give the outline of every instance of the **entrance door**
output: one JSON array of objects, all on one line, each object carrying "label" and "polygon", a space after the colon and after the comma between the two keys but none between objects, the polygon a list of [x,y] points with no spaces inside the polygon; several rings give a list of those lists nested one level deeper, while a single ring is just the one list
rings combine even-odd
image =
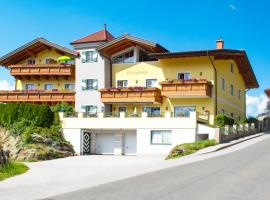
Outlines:
[{"label": "entrance door", "polygon": [[136,133],[134,132],[130,133],[132,132],[128,133],[126,133],[125,136],[125,155],[136,155],[137,149],[137,142]]},{"label": "entrance door", "polygon": [[91,133],[87,132],[83,132],[83,134],[82,143],[83,147],[82,151],[83,155],[89,155],[91,152]]},{"label": "entrance door", "polygon": [[114,154],[114,142],[115,138],[114,133],[99,133],[97,134],[96,147],[96,154]]}]

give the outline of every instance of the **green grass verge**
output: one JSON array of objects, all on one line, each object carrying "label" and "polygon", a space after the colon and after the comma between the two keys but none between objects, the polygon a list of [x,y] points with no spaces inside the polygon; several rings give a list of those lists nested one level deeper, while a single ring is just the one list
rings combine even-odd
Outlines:
[{"label": "green grass verge", "polygon": [[166,160],[169,159],[173,159],[177,158],[194,153],[199,150],[207,147],[216,145],[216,141],[214,140],[202,140],[204,141],[200,141],[191,143],[186,143],[178,145],[177,145],[171,150],[169,154],[166,158]]},{"label": "green grass verge", "polygon": [[3,166],[0,166],[0,181],[13,176],[24,173],[29,169],[25,164],[18,162],[12,161],[8,164]]}]

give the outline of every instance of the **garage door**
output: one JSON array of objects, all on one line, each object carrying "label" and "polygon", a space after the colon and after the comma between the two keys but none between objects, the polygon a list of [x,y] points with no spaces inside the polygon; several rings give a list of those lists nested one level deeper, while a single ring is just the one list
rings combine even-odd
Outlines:
[{"label": "garage door", "polygon": [[114,154],[114,143],[115,137],[113,133],[99,133],[97,134],[96,147],[96,154]]},{"label": "garage door", "polygon": [[125,133],[125,147],[124,152],[125,150],[125,155],[136,155],[137,149],[137,142],[136,133]]}]

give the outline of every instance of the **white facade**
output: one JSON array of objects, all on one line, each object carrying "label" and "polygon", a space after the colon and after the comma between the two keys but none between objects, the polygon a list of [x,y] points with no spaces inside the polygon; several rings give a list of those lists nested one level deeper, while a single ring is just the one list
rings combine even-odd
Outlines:
[{"label": "white facade", "polygon": [[[75,50],[80,53],[80,57],[76,59],[75,63],[76,63],[75,87],[76,93],[75,100],[76,98],[75,105],[75,110],[78,112],[85,112],[85,106],[97,106],[97,112],[110,111],[110,105],[105,106],[100,99],[100,94],[98,91],[98,89],[111,86],[111,66],[110,62],[107,58],[103,57],[96,51],[96,47],[97,47],[105,42],[100,42],[98,43],[88,43],[78,44],[74,45]],[[85,86],[83,81],[89,79],[97,80],[97,88],[93,89],[83,89]],[[83,62],[83,53],[88,51],[89,52],[95,52],[97,57],[95,61],[87,61]]]},{"label": "white facade", "polygon": [[[91,149],[91,154],[104,154],[127,155],[154,154],[168,154],[173,147],[178,144],[192,142],[203,139],[215,139],[215,129],[202,125],[198,125],[197,120],[198,116],[196,112],[191,112],[189,117],[171,117],[170,113],[166,113],[164,117],[154,117],[156,118],[147,117],[147,113],[142,113],[142,117],[138,118],[125,117],[125,113],[120,113],[120,117],[107,118],[103,116],[103,113],[99,113],[98,117],[84,118],[81,112],[77,118],[63,118],[62,113],[60,116],[63,123],[63,130],[65,138],[74,146],[76,153],[80,154],[84,154],[84,146],[85,142],[83,139],[82,134],[87,133],[91,134],[91,141],[86,141],[86,143],[90,142],[89,148]],[[166,132],[168,143],[156,143],[153,138],[154,132]]]}]

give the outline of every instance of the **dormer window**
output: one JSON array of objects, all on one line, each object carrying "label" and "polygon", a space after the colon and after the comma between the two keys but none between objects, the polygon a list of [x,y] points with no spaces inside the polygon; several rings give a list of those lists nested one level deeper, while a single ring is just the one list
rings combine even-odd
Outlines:
[{"label": "dormer window", "polygon": [[126,52],[116,56],[112,58],[112,62],[113,64],[122,63],[134,63],[134,50],[132,50],[127,52]]}]

